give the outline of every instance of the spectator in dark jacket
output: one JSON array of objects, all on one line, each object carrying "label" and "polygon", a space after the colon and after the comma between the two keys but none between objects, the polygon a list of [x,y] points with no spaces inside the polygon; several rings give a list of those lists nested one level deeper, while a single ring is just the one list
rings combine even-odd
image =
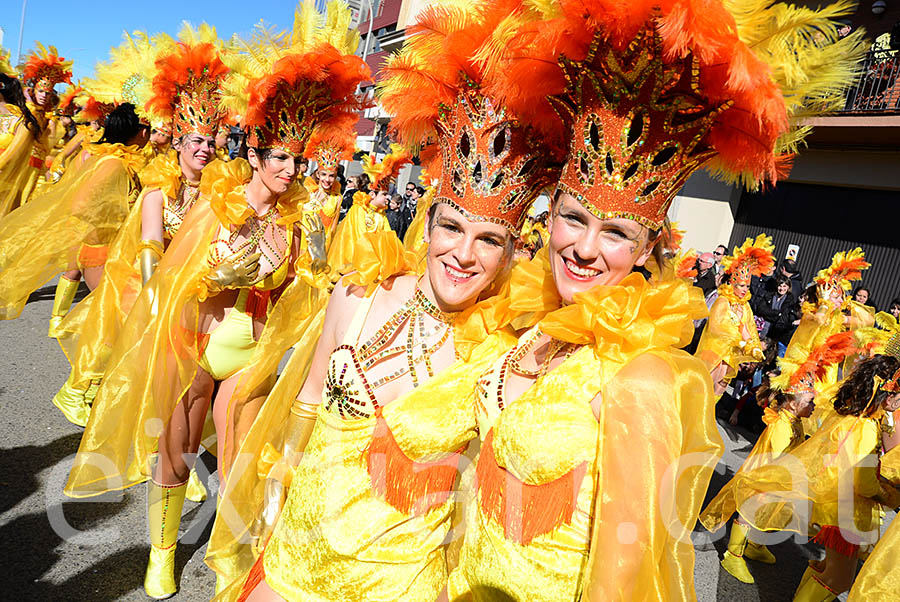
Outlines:
[{"label": "spectator in dark jacket", "polygon": [[385,215],[391,228],[402,241],[403,233],[406,229],[402,206],[402,197],[396,193],[390,199]]},{"label": "spectator in dark jacket", "polygon": [[755,316],[760,317],[764,320],[764,325],[760,333],[761,336],[768,336],[778,343],[779,355],[782,355],[796,328],[794,322],[800,318],[800,309],[798,301],[791,291],[791,281],[781,275],[776,281],[775,291],[771,292],[763,291],[761,295],[751,298],[751,307]]},{"label": "spectator in dark jacket", "polygon": [[694,284],[703,290],[704,296],[716,288],[716,274],[714,266],[715,264],[714,254],[706,252],[700,255],[698,259],[698,274],[695,280]]}]

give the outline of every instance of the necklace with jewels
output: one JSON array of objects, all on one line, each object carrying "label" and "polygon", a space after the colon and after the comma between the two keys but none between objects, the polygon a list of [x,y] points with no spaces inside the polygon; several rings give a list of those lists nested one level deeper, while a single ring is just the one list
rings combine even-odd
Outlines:
[{"label": "necklace with jewels", "polygon": [[536,370],[525,369],[520,362],[527,354],[532,347],[537,343],[541,336],[540,330],[535,329],[533,334],[523,344],[519,346],[510,354],[507,357],[508,368],[515,373],[528,377],[535,378],[545,375],[549,370],[551,361],[564,349],[566,349],[565,358],[567,358],[574,352],[575,347],[566,342],[553,338],[550,339],[547,351],[543,360]]},{"label": "necklace with jewels", "polygon": [[[431,356],[446,343],[449,337],[454,314],[443,312],[432,303],[417,286],[413,295],[402,307],[389,318],[373,336],[358,348],[358,356],[364,369],[368,369],[380,361],[403,354],[406,358],[406,365],[372,383],[373,390],[407,374],[411,377],[414,388],[420,385],[416,366],[423,362],[429,377],[434,376]],[[408,324],[405,341],[402,345],[389,346],[389,342],[404,324]],[[426,315],[438,323],[429,329],[426,323]]]}]

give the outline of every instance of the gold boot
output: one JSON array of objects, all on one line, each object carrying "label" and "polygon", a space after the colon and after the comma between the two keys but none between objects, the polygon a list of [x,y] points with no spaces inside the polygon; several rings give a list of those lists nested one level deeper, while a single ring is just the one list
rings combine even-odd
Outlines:
[{"label": "gold boot", "polygon": [[750,540],[744,552],[744,557],[751,560],[767,564],[776,564],[776,559],[773,553],[764,545],[755,543]]},{"label": "gold boot", "polygon": [[85,391],[80,390],[75,387],[67,380],[62,387],[53,398],[52,402],[64,415],[71,423],[84,428],[87,424],[90,416],[90,407],[87,402],[85,396]]},{"label": "gold boot", "polygon": [[187,487],[186,498],[191,501],[197,503],[205,501],[207,498],[207,490],[193,467],[190,472]]},{"label": "gold boot", "polygon": [[751,584],[755,581],[749,570],[743,557],[744,551],[747,546],[748,541],[747,537],[749,529],[745,526],[733,521],[729,542],[725,553],[721,562],[722,567],[735,578],[744,583]]},{"label": "gold boot", "polygon": [[821,583],[817,577],[818,573],[808,567],[801,580],[801,584],[796,591],[792,602],[830,602],[836,599],[837,595],[832,591]]},{"label": "gold boot", "polygon": [[144,583],[144,589],[148,596],[155,599],[167,599],[177,592],[174,573],[175,550],[187,486],[187,482],[173,486],[160,485],[151,480],[148,484],[148,518],[151,548]]},{"label": "gold boot", "polygon": [[75,281],[70,280],[61,275],[57,284],[48,333],[49,338],[57,338],[59,334],[58,329],[69,310],[73,302],[77,290],[81,280]]}]

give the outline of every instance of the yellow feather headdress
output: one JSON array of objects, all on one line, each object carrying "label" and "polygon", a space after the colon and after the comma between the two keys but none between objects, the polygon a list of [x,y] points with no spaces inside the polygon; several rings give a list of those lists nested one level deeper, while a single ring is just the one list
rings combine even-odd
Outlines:
[{"label": "yellow feather headdress", "polygon": [[136,31],[130,34],[124,31],[123,41],[120,45],[111,49],[109,60],[95,64],[95,76],[82,81],[82,85],[100,104],[115,105],[125,102],[133,104],[136,112],[144,121],[150,122],[143,106],[151,96],[150,83],[150,76],[158,49],[159,35],[152,39],[146,32]]},{"label": "yellow feather headdress", "polygon": [[14,77],[18,77],[18,73],[16,71],[12,66],[10,62],[10,51],[4,48],[0,47],[0,73],[10,76]]},{"label": "yellow feather headdress", "polygon": [[722,265],[726,273],[731,274],[731,283],[749,284],[752,276],[759,276],[771,274],[775,266],[774,252],[775,248],[771,238],[767,235],[761,234],[754,239],[748,237],[741,246],[735,248],[732,254],[723,258]]},{"label": "yellow feather headdress", "polygon": [[401,168],[410,162],[410,157],[408,152],[401,146],[397,144],[392,144],[390,153],[384,158],[382,162],[378,163],[374,155],[367,155],[362,158],[362,167],[364,172],[370,179],[370,188],[374,190],[387,190],[389,185],[398,175]]},{"label": "yellow feather headdress", "polygon": [[815,279],[816,284],[824,287],[839,286],[845,291],[849,291],[852,285],[851,281],[862,279],[862,270],[868,269],[871,264],[865,261],[865,255],[862,248],[858,247],[852,250],[839,252],[834,255],[830,266],[819,271]]}]

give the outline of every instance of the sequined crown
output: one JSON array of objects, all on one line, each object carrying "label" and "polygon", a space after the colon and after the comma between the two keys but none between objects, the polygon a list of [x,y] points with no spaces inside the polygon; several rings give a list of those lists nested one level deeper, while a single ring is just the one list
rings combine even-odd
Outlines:
[{"label": "sequined crown", "polygon": [[435,196],[435,202],[446,202],[472,219],[497,223],[517,232],[520,228],[529,205],[544,187],[551,186],[557,173],[547,162],[547,154],[537,147],[538,138],[533,136],[488,98],[474,91],[460,92],[455,106],[443,111],[436,125],[442,164],[442,173]]},{"label": "sequined crown", "polygon": [[673,198],[689,176],[716,154],[703,140],[720,112],[728,108],[729,103],[711,104],[700,96],[697,89],[698,71],[691,56],[678,61],[663,62],[661,42],[652,28],[641,30],[624,51],[619,52],[595,39],[585,60],[575,62],[563,57],[559,59],[570,88],[569,98],[560,103],[561,108],[570,112],[573,123],[569,154],[560,179],[559,188],[573,196],[599,218],[624,217],[635,220],[654,230],[661,228]]},{"label": "sequined crown", "polygon": [[325,84],[309,81],[300,81],[296,86],[285,81],[279,82],[274,92],[269,98],[264,110],[266,119],[250,128],[249,145],[259,148],[278,148],[296,156],[303,155],[315,125],[329,114],[334,104]]},{"label": "sequined crown", "polygon": [[176,138],[189,133],[196,133],[207,136],[215,136],[218,130],[220,121],[224,116],[224,112],[219,109],[219,100],[220,92],[216,81],[207,77],[204,72],[189,79],[180,91],[173,113],[172,125],[173,133]]},{"label": "sequined crown", "polygon": [[730,275],[732,284],[740,284],[749,285],[753,276],[761,276],[771,274],[775,268],[774,248],[771,237],[761,233],[755,239],[747,238],[741,246],[735,248],[732,254],[723,258],[722,264],[725,271]]},{"label": "sequined crown", "polygon": [[327,171],[336,170],[341,160],[343,154],[343,150],[337,146],[324,142],[316,147],[314,154],[318,169]]},{"label": "sequined crown", "polygon": [[59,56],[57,49],[53,46],[45,47],[37,41],[35,50],[27,56],[23,71],[24,80],[31,82],[36,90],[51,91],[57,83],[70,83],[72,72],[72,61]]}]

